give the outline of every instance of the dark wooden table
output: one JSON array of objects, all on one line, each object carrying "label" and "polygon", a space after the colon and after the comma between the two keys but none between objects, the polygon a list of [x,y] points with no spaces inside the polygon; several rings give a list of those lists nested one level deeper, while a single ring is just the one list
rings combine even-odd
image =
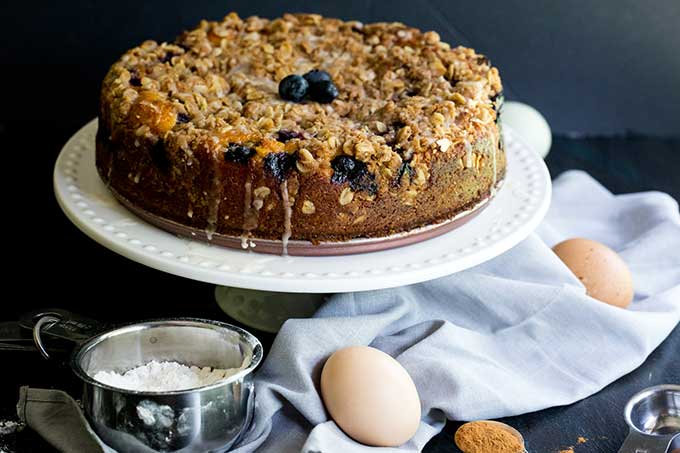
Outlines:
[{"label": "dark wooden table", "polygon": [[[27,103],[24,90],[7,90],[0,118],[0,148],[3,152],[4,231],[6,239],[4,250],[5,292],[1,321],[16,320],[21,313],[36,307],[57,306],[110,322],[122,322],[161,316],[196,316],[219,319],[227,319],[214,302],[212,285],[184,279],[150,269],[121,257],[97,244],[78,231],[61,212],[53,196],[51,183],[54,160],[65,140],[96,113],[96,80],[78,77],[77,68],[52,65],[42,71],[8,74],[15,81],[21,80],[22,87],[33,87]],[[576,452],[615,452],[625,436],[625,426],[621,417],[622,406],[632,394],[649,385],[680,382],[680,327],[673,333],[638,370],[610,385],[596,395],[573,405],[515,417],[508,421],[524,433],[530,452],[556,452],[574,444]],[[553,176],[572,168],[585,169],[616,193],[657,189],[680,199],[680,141],[631,136],[618,138],[596,139],[557,138],[547,161]],[[66,367],[44,361],[36,353],[0,352],[3,365],[3,389],[0,393],[0,420],[13,416],[19,385],[60,388],[78,395],[78,383]],[[0,449],[9,452],[52,450],[27,428],[16,435],[0,437]],[[458,424],[450,422],[444,432],[430,441],[425,452],[456,452],[451,437]],[[258,334],[266,345],[272,341],[272,335]],[[576,444],[579,436],[589,439],[586,443]]]}]

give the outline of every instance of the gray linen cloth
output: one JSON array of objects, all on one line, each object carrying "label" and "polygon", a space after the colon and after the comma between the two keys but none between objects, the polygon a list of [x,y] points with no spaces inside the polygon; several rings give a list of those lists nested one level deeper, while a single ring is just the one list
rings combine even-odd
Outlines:
[{"label": "gray linen cloth", "polygon": [[[379,449],[363,446],[351,440],[328,418],[319,395],[318,383],[324,360],[334,351],[348,345],[372,345],[392,355],[404,366],[414,380],[421,399],[423,414],[421,427],[412,440],[399,449],[382,449],[378,451],[418,451],[443,427],[445,419],[468,420],[509,416],[575,402],[586,397],[639,366],[680,321],[680,217],[677,204],[670,196],[656,192],[614,196],[584,172],[571,171],[555,180],[551,209],[537,233],[503,255],[475,268],[432,281],[395,289],[335,295],[310,319],[291,319],[283,325],[257,378],[257,410],[253,426],[237,451],[288,452],[366,452]],[[585,237],[602,242],[619,252],[630,268],[634,278],[635,300],[628,311],[607,305],[588,297],[581,283],[550,250],[551,245],[571,237]]]},{"label": "gray linen cloth", "polygon": [[[345,435],[327,416],[318,391],[319,376],[325,359],[335,350],[350,345],[372,345],[392,355],[407,369],[417,386],[423,409],[422,424],[413,439],[399,448],[381,448],[381,452],[419,451],[444,425],[446,419],[467,420],[504,417],[571,403],[583,399],[639,366],[680,321],[680,216],[677,203],[666,194],[652,192],[614,196],[584,172],[570,171],[555,179],[551,210],[537,232],[510,251],[475,268],[429,282],[394,289],[334,295],[311,319],[290,319],[283,325],[262,368],[256,374],[256,411],[254,421],[236,452],[368,452],[379,449],[360,445]],[[599,241],[619,252],[633,273],[636,299],[628,311],[607,305],[588,297],[580,282],[549,249],[554,244],[569,237],[585,237]]]},{"label": "gray linen cloth", "polygon": [[91,453],[116,453],[113,449],[105,445],[92,430],[77,404],[70,395],[60,390],[31,388],[25,386],[20,388],[20,395],[17,410],[19,418],[58,450],[66,452]]}]

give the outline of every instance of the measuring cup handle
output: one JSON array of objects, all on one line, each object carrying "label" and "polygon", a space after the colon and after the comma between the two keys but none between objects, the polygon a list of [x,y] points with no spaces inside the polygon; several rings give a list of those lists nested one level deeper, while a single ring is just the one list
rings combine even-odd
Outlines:
[{"label": "measuring cup handle", "polygon": [[24,328],[31,330],[34,342],[41,355],[47,359],[51,359],[42,337],[46,336],[55,339],[67,340],[76,344],[80,344],[108,327],[104,324],[99,322],[70,312],[62,309],[42,309],[22,314],[19,324]]},{"label": "measuring cup handle", "polygon": [[653,436],[641,433],[632,429],[631,429],[627,437],[618,452],[619,453],[666,453],[674,436]]},{"label": "measuring cup handle", "polygon": [[37,348],[40,353],[44,358],[49,360],[50,358],[49,354],[45,348],[42,339],[41,335],[41,331],[43,327],[50,326],[61,320],[55,316],[47,315],[42,317],[41,317],[36,321],[32,331],[34,342]]}]

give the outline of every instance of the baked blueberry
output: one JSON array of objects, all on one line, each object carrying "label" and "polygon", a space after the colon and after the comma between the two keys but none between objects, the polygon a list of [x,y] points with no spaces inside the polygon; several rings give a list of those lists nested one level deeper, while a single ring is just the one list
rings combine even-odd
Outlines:
[{"label": "baked blueberry", "polygon": [[237,163],[243,165],[247,165],[248,161],[255,153],[254,149],[244,145],[238,144],[230,144],[225,151],[224,156],[225,160],[231,162]]},{"label": "baked blueberry", "polygon": [[323,81],[333,81],[329,73],[325,71],[317,69],[313,69],[305,74],[303,76],[310,86]]},{"label": "baked blueberry", "polygon": [[348,182],[351,189],[357,191],[362,190],[367,192],[372,195],[376,193],[377,189],[377,185],[375,181],[375,176],[369,172],[366,164],[352,157],[343,155],[335,158],[331,163],[334,172],[331,178],[331,182],[339,184]]},{"label": "baked blueberry", "polygon": [[341,184],[347,181],[356,168],[357,161],[353,158],[349,156],[343,155],[337,157],[331,162],[331,166],[334,172],[331,178],[331,181],[338,184]]},{"label": "baked blueberry", "polygon": [[304,134],[301,132],[288,130],[286,129],[282,129],[277,132],[277,140],[284,143],[292,139],[305,139]]},{"label": "baked blueberry", "polygon": [[176,123],[181,124],[188,123],[191,119],[191,117],[184,113],[180,112],[177,115]]},{"label": "baked blueberry", "polygon": [[339,93],[337,88],[332,81],[328,80],[323,80],[313,84],[309,86],[309,94],[311,99],[317,102],[322,103],[330,103],[337,97]]},{"label": "baked blueberry", "polygon": [[266,156],[264,160],[264,171],[281,182],[288,178],[296,163],[297,158],[297,154],[290,154],[283,152],[271,153]]},{"label": "baked blueberry", "polygon": [[287,76],[280,81],[278,89],[280,97],[285,100],[296,102],[301,102],[306,95],[309,87],[307,80],[301,76],[293,74]]}]

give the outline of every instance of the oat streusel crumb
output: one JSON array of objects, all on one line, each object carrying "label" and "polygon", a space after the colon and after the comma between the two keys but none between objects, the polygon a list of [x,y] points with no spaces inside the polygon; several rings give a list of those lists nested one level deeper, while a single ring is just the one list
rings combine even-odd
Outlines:
[{"label": "oat streusel crumb", "polygon": [[[131,125],[140,139],[152,142],[162,139],[166,147],[185,151],[189,156],[195,148],[221,154],[229,144],[245,144],[256,150],[255,160],[274,152],[297,153],[296,169],[302,173],[318,172],[331,175],[330,163],[335,156],[345,154],[364,162],[377,179],[379,191],[388,190],[406,160],[413,170],[413,178],[403,178],[406,192],[422,190],[430,176],[428,164],[434,153],[462,153],[459,144],[473,140],[489,131],[496,119],[495,98],[502,90],[499,74],[486,57],[464,47],[450,48],[435,31],[423,32],[399,23],[362,24],[308,14],[287,14],[275,20],[253,17],[242,19],[232,12],[220,22],[202,21],[196,29],[182,34],[173,44],[148,41],[129,51],[113,65],[104,82],[101,122],[115,133],[119,124]],[[302,74],[314,68],[330,72],[340,94],[330,105],[313,102],[293,103],[280,99],[277,88],[279,80],[290,74]],[[280,142],[279,131],[290,131],[292,138]],[[340,200],[341,205],[352,197],[350,190]]]},{"label": "oat streusel crumb", "polygon": [[124,54],[109,70],[102,87],[96,154],[97,171],[119,201],[152,223],[175,233],[250,249],[258,239],[280,240],[281,249],[259,247],[254,250],[286,253],[288,241],[343,242],[358,238],[382,238],[428,226],[455,227],[483,209],[505,176],[507,160],[497,116],[502,100],[499,74],[486,57],[464,47],[451,48],[434,32],[423,32],[399,23],[362,24],[306,14],[288,15],[272,20],[253,17],[243,20],[233,13],[218,22],[202,21],[196,29],[181,34],[173,43],[146,42]]}]

